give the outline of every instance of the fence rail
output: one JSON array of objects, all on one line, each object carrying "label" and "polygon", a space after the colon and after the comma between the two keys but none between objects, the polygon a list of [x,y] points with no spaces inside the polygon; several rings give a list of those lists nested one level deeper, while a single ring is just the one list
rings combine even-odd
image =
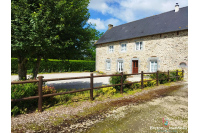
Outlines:
[{"label": "fence rail", "polygon": [[[93,91],[94,89],[98,89],[106,87],[121,86],[120,91],[121,95],[123,92],[123,85],[131,84],[136,83],[141,83],[141,89],[143,89],[143,83],[146,82],[156,80],[156,84],[158,87],[159,83],[159,80],[162,80],[167,79],[169,83],[169,79],[172,78],[176,78],[178,81],[178,77],[184,77],[184,70],[180,71],[177,70],[176,72],[176,76],[172,77],[170,77],[169,69],[167,72],[158,72],[147,73],[143,73],[143,71],[141,71],[141,73],[128,74],[124,74],[122,71],[121,74],[102,75],[96,75],[94,76],[92,72],[89,76],[76,77],[64,78],[44,79],[43,79],[44,77],[39,75],[38,80],[18,81],[14,81],[10,83],[13,84],[19,84],[30,83],[34,83],[38,82],[38,96],[33,96],[17,99],[11,99],[11,102],[15,102],[27,100],[34,99],[38,99],[38,111],[41,112],[42,112],[42,98],[45,97],[49,97],[58,95],[69,94],[79,92],[86,91],[90,90],[90,100],[93,100]],[[77,79],[82,79],[84,78],[90,78],[90,88],[78,90],[73,91],[69,91],[58,93],[47,94],[43,95],[42,92],[42,88],[43,82],[52,81],[64,80]],[[110,76],[121,76],[121,83],[119,84],[110,85],[95,87],[93,85],[93,80],[94,78],[103,77],[107,77]],[[126,75],[126,76],[131,75],[138,75],[141,74],[141,81],[131,82],[127,83],[123,83],[123,76]],[[144,74],[156,74],[156,79],[150,80],[145,80],[144,82]],[[168,73],[168,77],[166,78],[159,79],[159,73]],[[180,76],[178,76],[178,72],[182,72],[182,75]],[[175,71],[170,71],[173,72]]]}]

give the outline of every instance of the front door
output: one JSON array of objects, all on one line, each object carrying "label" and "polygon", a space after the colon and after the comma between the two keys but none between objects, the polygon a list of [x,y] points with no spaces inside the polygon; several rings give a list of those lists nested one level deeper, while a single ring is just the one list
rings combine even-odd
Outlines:
[{"label": "front door", "polygon": [[133,60],[132,63],[132,73],[135,74],[133,73],[138,73],[138,60]]}]

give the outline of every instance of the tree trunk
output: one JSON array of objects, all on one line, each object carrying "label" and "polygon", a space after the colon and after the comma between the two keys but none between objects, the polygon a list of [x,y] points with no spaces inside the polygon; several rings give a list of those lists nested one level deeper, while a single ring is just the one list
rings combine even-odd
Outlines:
[{"label": "tree trunk", "polygon": [[27,71],[26,64],[28,60],[26,59],[28,58],[18,57],[18,74],[19,80],[26,80],[27,78],[26,79]]},{"label": "tree trunk", "polygon": [[33,78],[36,79],[37,78],[37,74],[38,74],[41,60],[41,57],[38,57],[35,65],[33,69]]}]

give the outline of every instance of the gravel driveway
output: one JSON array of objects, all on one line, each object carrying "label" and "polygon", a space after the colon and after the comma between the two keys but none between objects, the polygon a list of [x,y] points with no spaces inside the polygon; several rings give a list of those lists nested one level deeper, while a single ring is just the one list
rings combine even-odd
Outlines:
[{"label": "gravel driveway", "polygon": [[[68,89],[75,89],[90,88],[90,79],[88,78],[84,78],[86,79],[78,79],[66,80],[52,81],[46,82],[46,85],[51,85],[55,87],[55,89],[63,88]],[[38,74],[38,76],[44,76],[44,79],[60,78],[71,77],[77,77],[86,76],[90,76],[90,72],[83,72],[81,73],[62,73],[44,74]],[[111,77],[97,77],[99,78],[94,78],[93,83],[94,81],[94,87],[96,87],[104,85],[109,84],[109,78]],[[128,78],[128,80],[133,81],[139,81],[140,79],[140,75],[136,76],[133,77],[135,78]],[[12,75],[11,77],[11,81],[18,80],[18,75]],[[28,75],[27,77],[28,79],[30,75]],[[94,75],[98,75],[96,74],[94,73]]]}]

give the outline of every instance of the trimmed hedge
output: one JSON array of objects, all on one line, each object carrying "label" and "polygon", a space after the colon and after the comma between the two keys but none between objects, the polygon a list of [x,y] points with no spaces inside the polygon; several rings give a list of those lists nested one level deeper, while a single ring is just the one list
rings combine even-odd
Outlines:
[{"label": "trimmed hedge", "polygon": [[[41,60],[39,71],[39,73],[44,72],[64,72],[79,71],[83,71],[88,70],[92,72],[93,71],[95,71],[95,61],[91,61],[77,60],[68,60],[70,61],[65,60],[65,61],[53,59],[50,59],[46,61],[45,60]],[[16,58],[11,58],[11,73],[16,74],[18,73],[18,59]],[[33,62],[28,62],[27,65],[27,70],[29,70],[31,72],[32,67],[30,66],[33,66]]]}]

